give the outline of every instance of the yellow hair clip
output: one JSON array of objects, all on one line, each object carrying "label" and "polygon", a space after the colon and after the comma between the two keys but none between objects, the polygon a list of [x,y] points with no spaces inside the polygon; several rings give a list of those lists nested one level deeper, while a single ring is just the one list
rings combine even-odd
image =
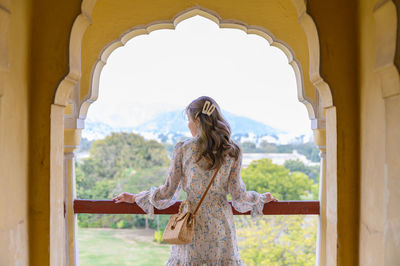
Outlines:
[{"label": "yellow hair clip", "polygon": [[212,104],[208,101],[206,101],[203,106],[202,113],[207,114],[209,117],[212,114],[215,109],[215,108],[214,104]]}]

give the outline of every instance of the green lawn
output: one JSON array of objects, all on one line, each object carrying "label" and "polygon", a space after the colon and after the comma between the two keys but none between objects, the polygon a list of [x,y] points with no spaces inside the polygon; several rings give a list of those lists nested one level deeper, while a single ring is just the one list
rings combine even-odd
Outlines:
[{"label": "green lawn", "polygon": [[153,266],[160,265],[165,265],[168,259],[170,251],[169,245],[160,245],[152,242],[152,231],[123,229],[95,229],[79,228],[78,235],[79,260],[81,266],[94,265],[149,265]]}]

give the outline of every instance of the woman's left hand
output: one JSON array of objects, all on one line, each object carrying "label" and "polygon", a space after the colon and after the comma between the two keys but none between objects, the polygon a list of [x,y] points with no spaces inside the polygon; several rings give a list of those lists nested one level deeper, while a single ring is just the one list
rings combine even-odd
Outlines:
[{"label": "woman's left hand", "polygon": [[136,194],[126,193],[128,192],[124,192],[120,194],[112,199],[115,203],[127,202],[128,203],[134,203],[137,195]]}]

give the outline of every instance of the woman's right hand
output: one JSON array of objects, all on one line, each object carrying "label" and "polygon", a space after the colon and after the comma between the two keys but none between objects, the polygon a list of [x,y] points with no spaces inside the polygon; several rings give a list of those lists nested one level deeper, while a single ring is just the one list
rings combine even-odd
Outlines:
[{"label": "woman's right hand", "polygon": [[274,198],[271,193],[268,192],[263,194],[266,196],[267,202],[278,202],[278,199]]},{"label": "woman's right hand", "polygon": [[124,192],[120,194],[112,199],[115,203],[127,202],[128,203],[134,203],[136,198],[136,194],[126,193],[128,192]]}]

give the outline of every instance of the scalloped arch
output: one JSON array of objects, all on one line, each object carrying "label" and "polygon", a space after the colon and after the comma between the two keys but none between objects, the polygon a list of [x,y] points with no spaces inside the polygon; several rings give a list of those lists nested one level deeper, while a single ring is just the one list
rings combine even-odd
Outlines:
[{"label": "scalloped arch", "polygon": [[[204,17],[214,22],[221,28],[228,28],[239,29],[248,34],[256,34],[266,39],[270,45],[278,48],[288,57],[288,62],[293,68],[296,78],[298,98],[306,107],[311,120],[318,120],[322,119],[322,113],[319,109],[326,108],[332,106],[332,95],[329,86],[321,77],[319,71],[319,45],[318,36],[315,24],[312,19],[307,13],[304,1],[300,0],[291,0],[296,9],[299,21],[306,34],[309,50],[309,60],[310,62],[309,73],[310,80],[319,93],[321,103],[313,101],[305,95],[303,75],[301,66],[290,47],[284,41],[276,39],[272,33],[262,27],[254,26],[250,26],[243,22],[235,20],[222,19],[216,12],[197,6],[190,8],[179,13],[172,20],[156,21],[146,25],[132,28],[123,33],[119,38],[113,41],[103,48],[98,59],[95,63],[91,73],[91,77],[89,87],[89,94],[81,103],[77,103],[79,107],[76,119],[83,121],[86,117],[89,106],[98,98],[99,80],[102,69],[106,63],[109,56],[115,49],[124,45],[131,39],[139,35],[148,34],[153,31],[161,29],[174,29],[178,24],[184,20],[197,15]],[[82,3],[82,12],[75,21],[71,31],[70,48],[70,70],[68,74],[61,82],[55,93],[54,104],[63,106],[67,106],[73,90],[79,87],[81,76],[81,49],[83,37],[88,27],[91,23],[91,16],[97,0],[84,0]]]},{"label": "scalloped arch", "polygon": [[133,28],[128,30],[121,35],[119,39],[115,40],[106,46],[101,52],[99,58],[96,62],[92,71],[89,95],[82,103],[79,112],[79,118],[85,120],[90,104],[97,100],[99,88],[99,81],[102,69],[107,62],[108,58],[114,50],[124,45],[130,40],[137,36],[151,33],[153,31],[164,29],[175,29],[179,23],[189,18],[199,15],[212,21],[217,24],[220,28],[229,28],[241,30],[248,34],[255,34],[260,36],[267,40],[270,45],[279,48],[286,56],[295,73],[297,85],[298,99],[306,106],[310,119],[316,119],[316,112],[314,111],[317,107],[310,99],[305,96],[302,71],[301,66],[294,56],[294,53],[288,45],[282,41],[276,39],[272,33],[260,27],[250,26],[243,22],[234,20],[222,20],[218,15],[213,12],[200,7],[195,7],[184,11],[175,16],[171,21],[161,21],[153,22],[147,25]]},{"label": "scalloped arch", "polygon": [[[322,155],[321,200],[321,211],[320,238],[318,242],[317,260],[324,264],[334,264],[337,260],[336,248],[337,244],[337,231],[335,226],[337,219],[336,203],[337,199],[336,154],[336,109],[333,105],[332,94],[328,84],[320,77],[320,53],[319,40],[316,25],[307,12],[305,0],[289,0],[297,12],[294,16],[294,23],[299,26],[296,30],[303,29],[307,43],[304,54],[298,54],[299,58],[309,52],[300,62],[308,64],[308,77],[303,71],[300,64],[291,48],[284,41],[276,39],[272,33],[261,27],[249,26],[243,22],[235,20],[223,20],[216,12],[197,6],[185,10],[179,13],[171,20],[158,21],[128,30],[115,40],[111,42],[102,49],[96,61],[90,61],[91,66],[90,79],[88,78],[89,72],[84,72],[84,81],[90,83],[83,86],[89,86],[89,94],[81,103],[81,98],[76,96],[80,91],[81,82],[83,82],[82,64],[87,62],[82,60],[82,48],[84,36],[92,22],[93,12],[98,0],[82,0],[81,13],[75,20],[71,31],[69,49],[69,73],[60,83],[55,92],[51,114],[51,167],[55,169],[51,174],[50,178],[53,183],[50,189],[51,198],[63,201],[62,194],[58,192],[66,186],[62,184],[63,174],[60,163],[63,159],[63,144],[60,139],[64,139],[64,153],[66,144],[71,151],[79,145],[80,137],[80,130],[74,134],[75,130],[69,130],[71,137],[67,140],[68,129],[83,128],[83,122],[90,104],[98,98],[99,76],[103,67],[112,51],[123,45],[132,38],[139,35],[146,34],[159,29],[174,29],[178,23],[193,16],[198,15],[210,19],[222,28],[230,28],[239,29],[249,34],[256,34],[266,39],[269,44],[282,50],[285,54],[295,73],[299,100],[306,106],[309,116],[312,120],[312,128],[318,130],[313,131],[318,140],[314,140],[319,147]],[[56,232],[68,230],[69,258],[71,262],[76,259],[73,223],[68,224],[69,228],[65,230],[65,225],[59,218],[60,206],[53,204],[51,208],[51,219],[55,221],[51,226],[50,233],[52,241],[50,245],[50,254],[51,260],[59,259],[64,247],[62,240],[54,237]],[[304,82],[307,82],[307,89],[318,91],[313,101],[305,95]],[[70,113],[65,120],[65,109],[69,105]],[[68,210],[68,218],[74,217],[73,211]],[[330,147],[329,155],[325,156],[326,152],[326,145]],[[327,164],[331,164],[330,171],[326,171]],[[328,196],[326,192],[328,185],[331,189]],[[330,215],[326,216],[329,208]],[[289,39],[283,38],[290,43]],[[327,123],[325,124],[325,114]],[[311,82],[312,86],[308,87]]]}]

